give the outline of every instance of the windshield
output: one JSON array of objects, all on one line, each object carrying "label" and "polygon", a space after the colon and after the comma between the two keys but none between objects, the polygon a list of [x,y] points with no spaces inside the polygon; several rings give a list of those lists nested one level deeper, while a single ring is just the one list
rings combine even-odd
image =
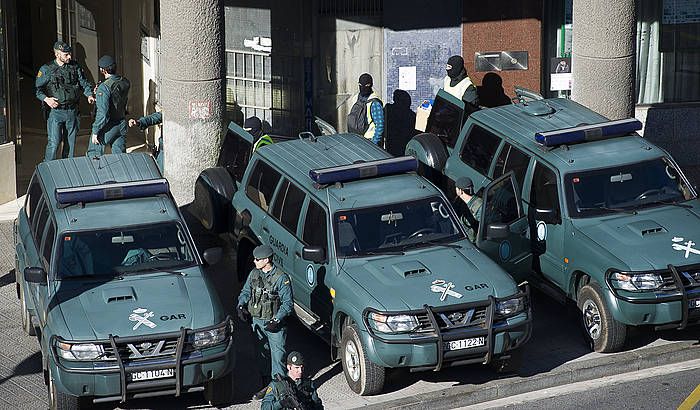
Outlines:
[{"label": "windshield", "polygon": [[618,212],[627,212],[667,203],[676,203],[692,199],[692,192],[683,180],[679,172],[668,158],[659,158],[650,161],[589,171],[579,172],[568,174],[565,181],[568,207],[571,217],[585,217],[603,215]]},{"label": "windshield", "polygon": [[463,237],[457,226],[458,222],[454,219],[448,205],[439,197],[432,197],[419,200],[368,208],[339,211],[334,214],[334,228],[337,253],[339,257],[368,255],[400,251],[436,243],[447,243]]},{"label": "windshield", "polygon": [[58,279],[91,276],[102,278],[109,278],[131,273],[173,269],[191,266],[195,260],[182,227],[174,222],[141,227],[70,233],[64,234],[60,240],[58,264]]}]

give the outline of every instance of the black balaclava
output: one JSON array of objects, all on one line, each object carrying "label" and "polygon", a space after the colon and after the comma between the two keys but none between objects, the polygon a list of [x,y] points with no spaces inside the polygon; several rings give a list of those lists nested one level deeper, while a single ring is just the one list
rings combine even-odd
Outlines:
[{"label": "black balaclava", "polygon": [[373,79],[371,75],[367,73],[363,73],[359,78],[359,95],[362,97],[369,97],[374,89],[372,89],[373,83]]},{"label": "black balaclava", "polygon": [[244,123],[244,129],[250,133],[253,137],[257,138],[261,137],[263,133],[262,130],[262,121],[257,117],[253,116],[246,119]]},{"label": "black balaclava", "polygon": [[466,70],[464,68],[464,61],[462,57],[457,55],[454,55],[449,58],[446,64],[452,67],[447,70],[447,74],[450,79],[450,86],[454,86],[457,84],[467,76]]}]

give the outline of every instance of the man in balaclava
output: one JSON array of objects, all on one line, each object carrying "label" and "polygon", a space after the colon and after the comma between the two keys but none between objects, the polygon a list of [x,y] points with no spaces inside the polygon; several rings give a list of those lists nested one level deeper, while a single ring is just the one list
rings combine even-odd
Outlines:
[{"label": "man in balaclava", "polygon": [[253,151],[254,151],[263,146],[271,144],[274,142],[271,137],[263,132],[262,121],[258,117],[254,116],[246,119],[244,123],[244,130],[249,132],[256,140],[253,147]]},{"label": "man in balaclava", "polygon": [[456,55],[450,57],[446,65],[447,75],[444,80],[443,89],[455,97],[465,101],[465,110],[468,115],[479,109],[479,100],[476,88],[469,77],[464,66],[464,59],[460,56]]},{"label": "man in balaclava", "polygon": [[359,93],[356,101],[348,115],[348,131],[359,135],[363,135],[366,139],[370,139],[375,145],[381,145],[384,129],[384,118],[383,105],[379,97],[373,90],[373,79],[370,74],[365,73],[360,76],[358,81]]}]

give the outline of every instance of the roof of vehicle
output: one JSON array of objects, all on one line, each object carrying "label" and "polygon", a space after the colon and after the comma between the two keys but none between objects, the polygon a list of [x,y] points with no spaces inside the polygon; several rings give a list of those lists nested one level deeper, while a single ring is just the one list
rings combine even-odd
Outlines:
[{"label": "roof of vehicle", "polygon": [[65,230],[99,229],[122,226],[169,221],[179,218],[176,206],[170,197],[163,195],[144,198],[120,199],[71,205],[61,208],[57,202],[55,192],[57,188],[76,188],[115,182],[119,183],[160,179],[162,177],[152,157],[144,153],[130,153],[128,154],[110,154],[92,158],[85,156],[43,162],[38,165],[36,171],[42,182],[50,204],[54,210],[58,232]]},{"label": "roof of vehicle", "polygon": [[343,183],[341,187],[332,186],[319,189],[314,186],[314,182],[309,175],[310,170],[353,164],[358,161],[371,161],[392,158],[392,156],[368,140],[355,134],[338,134],[327,136],[322,136],[314,140],[307,138],[281,142],[261,147],[255,152],[282,171],[284,175],[309,191],[319,202],[326,203],[333,208],[356,208],[397,202],[416,199],[440,192],[421,177],[413,173],[376,177]]},{"label": "roof of vehicle", "polygon": [[[525,105],[520,103],[481,110],[471,114],[471,118],[482,126],[498,134],[506,137],[522,148],[535,153],[544,160],[564,171],[600,168],[604,164],[624,164],[637,162],[659,157],[664,154],[662,150],[635,134],[601,140],[568,145],[564,147],[546,148],[535,141],[535,133],[575,127],[584,124],[594,124],[609,121],[607,118],[569,99],[557,98],[529,102]],[[553,114],[533,115],[532,113],[539,110],[548,111],[547,106],[554,110]]]}]

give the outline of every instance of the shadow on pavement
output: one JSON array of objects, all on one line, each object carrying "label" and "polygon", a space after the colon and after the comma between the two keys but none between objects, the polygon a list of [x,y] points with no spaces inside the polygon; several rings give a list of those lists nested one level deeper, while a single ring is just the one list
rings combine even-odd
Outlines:
[{"label": "shadow on pavement", "polygon": [[1,378],[0,381],[0,385],[6,382],[14,377],[34,374],[42,372],[41,365],[41,353],[42,352],[38,351],[26,358],[16,365],[12,373],[9,377]]}]

